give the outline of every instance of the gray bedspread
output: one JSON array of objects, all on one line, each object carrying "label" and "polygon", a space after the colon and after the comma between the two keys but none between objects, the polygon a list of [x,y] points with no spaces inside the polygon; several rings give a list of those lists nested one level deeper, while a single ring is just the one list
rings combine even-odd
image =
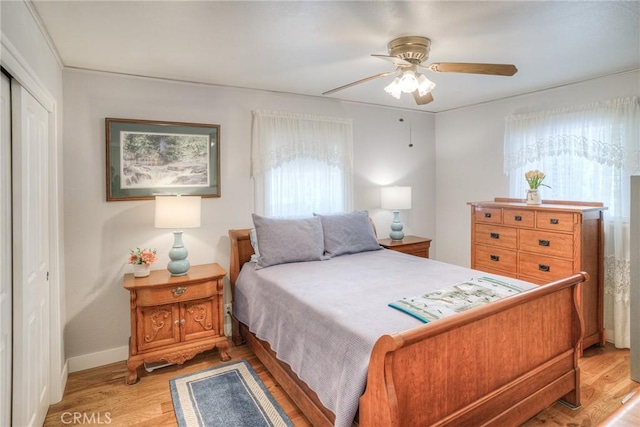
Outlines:
[{"label": "gray bedspread", "polygon": [[418,320],[387,305],[392,301],[457,284],[476,277],[497,277],[525,289],[535,286],[529,283],[388,250],[380,250],[336,257],[329,260],[278,265],[255,271],[254,262],[244,265],[237,281],[234,299],[234,315],[259,338],[270,343],[280,359],[288,363],[296,374],[316,392],[322,403],[336,415],[335,426],[351,426],[357,410],[359,398],[364,391],[370,354],[377,339],[384,334],[404,331],[423,324]]}]

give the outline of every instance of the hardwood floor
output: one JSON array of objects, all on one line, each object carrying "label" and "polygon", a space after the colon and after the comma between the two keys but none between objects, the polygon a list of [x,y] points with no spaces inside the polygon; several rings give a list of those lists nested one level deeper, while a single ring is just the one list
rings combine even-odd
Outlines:
[{"label": "hardwood floor", "polygon": [[[68,380],[63,400],[50,407],[44,426],[56,426],[82,424],[140,427],[176,426],[168,379],[222,364],[216,350],[199,355],[183,365],[164,368],[148,373],[141,368],[139,383],[131,386],[125,384],[126,368],[125,361],[70,374]],[[640,384],[629,380],[629,351],[616,349],[609,344],[602,348],[594,347],[587,349],[580,361],[582,404],[581,409],[573,410],[559,403],[554,404],[527,422],[523,426],[596,426],[620,406],[621,401],[630,391],[640,390]],[[245,346],[231,347],[229,353],[233,360],[246,359],[251,365],[296,426],[307,427],[310,423],[284,393],[255,355]]]}]

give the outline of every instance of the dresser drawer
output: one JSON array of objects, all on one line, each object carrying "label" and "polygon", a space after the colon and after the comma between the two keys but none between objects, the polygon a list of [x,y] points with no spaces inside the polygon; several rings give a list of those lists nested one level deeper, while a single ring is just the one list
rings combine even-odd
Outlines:
[{"label": "dresser drawer", "polygon": [[574,273],[573,265],[573,261],[569,260],[565,260],[549,257],[534,254],[520,253],[519,264],[519,271],[520,275],[540,279],[542,284],[566,277]]},{"label": "dresser drawer", "polygon": [[475,232],[476,236],[475,237],[476,244],[484,244],[504,248],[513,249],[517,249],[517,228],[506,227],[484,224],[477,224]]},{"label": "dresser drawer", "polygon": [[537,212],[536,219],[536,227],[540,229],[559,231],[567,231],[572,232],[574,229],[574,213],[549,212],[543,211],[541,212]]},{"label": "dresser drawer", "polygon": [[498,208],[476,207],[474,213],[475,221],[484,223],[501,224],[502,222],[502,209]]},{"label": "dresser drawer", "polygon": [[210,297],[216,294],[216,281],[209,281],[201,283],[170,286],[140,288],[137,291],[137,306],[149,306],[186,301],[197,299]]},{"label": "dresser drawer", "polygon": [[528,227],[533,228],[535,225],[535,214],[533,211],[521,210],[507,209],[503,209],[503,223],[506,225],[512,225],[522,227]]},{"label": "dresser drawer", "polygon": [[566,234],[541,231],[521,229],[520,234],[519,248],[521,251],[534,252],[540,254],[568,258],[573,259],[573,234]]},{"label": "dresser drawer", "polygon": [[504,249],[500,248],[477,245],[475,248],[475,262],[480,265],[486,266],[492,269],[496,269],[513,273],[517,273],[517,254],[515,250]]}]

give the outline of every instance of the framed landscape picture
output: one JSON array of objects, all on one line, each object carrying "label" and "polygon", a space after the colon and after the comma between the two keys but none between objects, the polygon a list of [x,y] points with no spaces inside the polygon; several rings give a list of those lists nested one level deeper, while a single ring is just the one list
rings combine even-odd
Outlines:
[{"label": "framed landscape picture", "polygon": [[157,195],[190,195],[206,197],[220,197],[220,169],[219,165],[220,125],[109,118],[105,118],[106,144],[107,201],[140,200],[151,200]]}]

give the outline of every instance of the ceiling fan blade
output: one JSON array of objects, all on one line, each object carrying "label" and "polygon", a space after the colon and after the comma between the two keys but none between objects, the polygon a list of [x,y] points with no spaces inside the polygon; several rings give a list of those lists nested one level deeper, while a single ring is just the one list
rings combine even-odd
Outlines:
[{"label": "ceiling fan blade", "polygon": [[398,71],[398,67],[395,70],[388,72],[378,74],[347,84],[333,89],[325,92],[324,91],[323,95],[328,95],[347,88],[363,83],[379,78],[388,76]]},{"label": "ceiling fan blade", "polygon": [[417,105],[424,105],[429,103],[433,101],[434,99],[431,93],[432,92],[430,92],[423,96],[420,96],[418,90],[413,91],[413,95]]},{"label": "ceiling fan blade", "polygon": [[371,56],[391,62],[397,66],[404,67],[411,66],[414,65],[410,62],[395,56],[376,54],[372,54]]},{"label": "ceiling fan blade", "polygon": [[427,68],[432,71],[439,72],[470,73],[475,74],[497,75],[504,76],[512,76],[518,71],[514,64],[493,64],[471,63],[461,63],[439,62],[430,64]]}]

